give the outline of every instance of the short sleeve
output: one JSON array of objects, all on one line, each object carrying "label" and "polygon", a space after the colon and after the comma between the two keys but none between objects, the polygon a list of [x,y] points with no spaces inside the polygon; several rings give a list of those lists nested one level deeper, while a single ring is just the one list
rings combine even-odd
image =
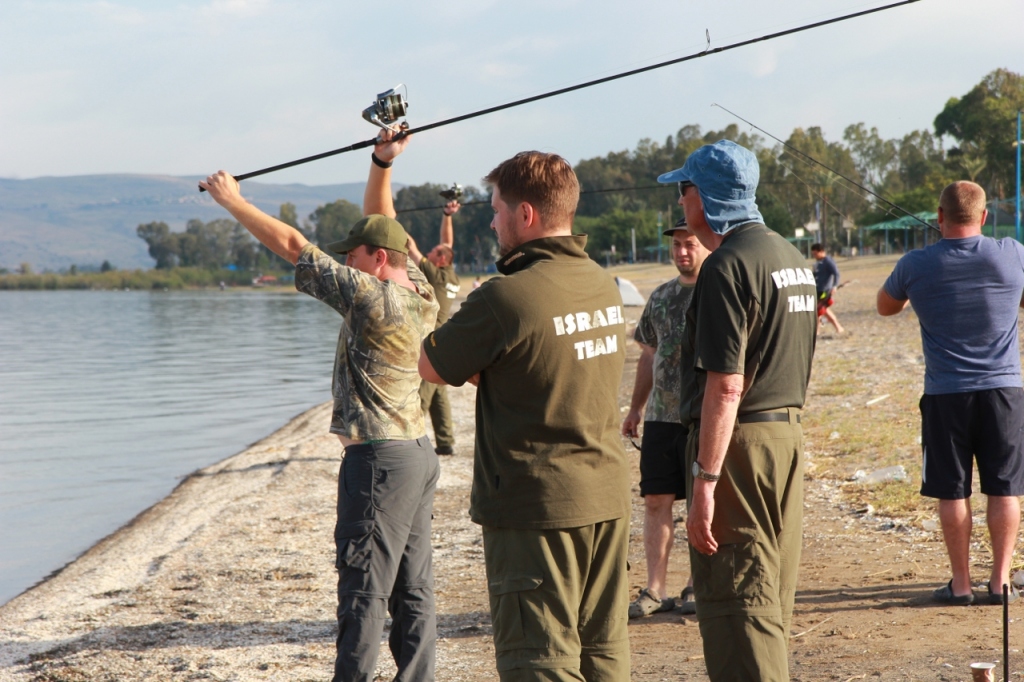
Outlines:
[{"label": "short sleeve", "polygon": [[695,296],[699,296],[696,323],[695,366],[705,371],[727,374],[744,374],[747,327],[747,303],[749,296],[730,275],[720,270],[706,267],[702,272]]},{"label": "short sleeve", "polygon": [[379,280],[360,271],[342,264],[312,244],[307,244],[302,250],[296,263],[295,278],[296,289],[322,301],[344,315],[350,312],[356,300],[372,291]]},{"label": "short sleeve", "polygon": [[883,284],[884,290],[893,300],[901,301],[908,299],[907,287],[908,267],[904,258],[901,258],[896,264],[893,271]]},{"label": "short sleeve", "polygon": [[638,342],[647,346],[654,347],[658,347],[658,341],[653,318],[654,313],[653,309],[654,297],[652,296],[647,302],[638,323],[634,333],[634,339]]},{"label": "short sleeve", "polygon": [[505,350],[507,345],[505,332],[485,294],[486,286],[472,292],[455,315],[425,339],[424,350],[434,370],[448,384],[458,386],[496,362]]}]

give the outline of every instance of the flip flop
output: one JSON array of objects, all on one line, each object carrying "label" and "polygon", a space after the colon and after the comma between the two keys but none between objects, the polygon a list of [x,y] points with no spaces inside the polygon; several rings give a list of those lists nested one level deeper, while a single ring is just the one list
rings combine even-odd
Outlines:
[{"label": "flip flop", "polygon": [[973,592],[963,595],[954,595],[952,588],[952,579],[946,585],[934,591],[932,595],[932,600],[938,603],[956,606],[966,606],[974,604],[975,600]]}]

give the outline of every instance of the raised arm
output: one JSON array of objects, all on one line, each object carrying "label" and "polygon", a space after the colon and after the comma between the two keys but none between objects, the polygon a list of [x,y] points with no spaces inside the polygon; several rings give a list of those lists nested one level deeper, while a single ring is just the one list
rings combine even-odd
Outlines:
[{"label": "raised arm", "polygon": [[395,133],[390,130],[382,130],[379,136],[381,141],[375,145],[368,178],[364,193],[363,208],[363,215],[380,214],[393,218],[397,215],[394,206],[391,188],[391,165],[396,157],[403,152],[412,136],[403,136],[397,140],[393,140]]},{"label": "raised arm", "polygon": [[443,210],[443,214],[441,223],[439,243],[450,248],[454,248],[454,234],[452,216],[460,210],[461,204],[454,200],[447,203]]},{"label": "raised arm", "polygon": [[239,184],[228,172],[221,170],[198,184],[207,190],[212,198],[225,209],[259,241],[276,254],[294,265],[297,261],[301,250],[309,242],[299,231],[255,207],[241,196]]}]

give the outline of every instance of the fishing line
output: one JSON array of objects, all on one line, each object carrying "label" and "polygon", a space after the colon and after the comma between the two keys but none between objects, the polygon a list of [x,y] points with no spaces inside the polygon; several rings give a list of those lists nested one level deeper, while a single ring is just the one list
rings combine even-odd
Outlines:
[{"label": "fishing line", "polygon": [[853,185],[866,192],[893,208],[898,210],[907,216],[919,222],[928,228],[939,231],[939,229],[879,194],[830,167],[765,130],[721,105],[715,103],[711,106],[719,108],[738,119],[775,140],[790,150],[813,163],[818,165]]},{"label": "fishing line", "polygon": [[[580,195],[621,192],[663,189],[672,189],[671,185],[658,184],[660,185],[617,188],[607,188],[588,190],[581,190]],[[444,209],[445,205],[438,205],[401,209],[397,209],[395,213],[407,213],[427,210]],[[464,203],[460,203],[460,207],[486,204],[490,204],[490,199],[486,200],[478,200]]]},{"label": "fishing line", "polygon": [[[406,130],[404,134],[409,135],[426,131],[575,91],[703,57],[778,38],[892,9],[920,1],[916,0],[902,0],[894,3],[772,33],[712,49],[710,47],[710,34],[706,31],[708,43],[704,50],[696,53],[566,87],[454,117]],[[250,178],[375,145],[380,140],[373,138],[340,148],[236,176],[239,181]]]}]

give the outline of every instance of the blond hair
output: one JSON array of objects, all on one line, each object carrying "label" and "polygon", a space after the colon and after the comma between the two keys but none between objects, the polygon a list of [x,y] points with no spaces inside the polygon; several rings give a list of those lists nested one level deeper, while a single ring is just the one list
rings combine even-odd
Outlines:
[{"label": "blond hair", "polygon": [[986,208],[986,197],[984,189],[974,182],[966,181],[957,181],[944,188],[940,196],[939,206],[943,213],[946,222],[953,226],[971,226],[980,224]]},{"label": "blond hair", "polygon": [[572,224],[580,194],[579,182],[570,164],[563,158],[555,154],[527,151],[518,154],[500,164],[485,177],[484,182],[498,188],[503,202],[512,207],[524,202],[532,205],[546,227],[555,228]]}]

